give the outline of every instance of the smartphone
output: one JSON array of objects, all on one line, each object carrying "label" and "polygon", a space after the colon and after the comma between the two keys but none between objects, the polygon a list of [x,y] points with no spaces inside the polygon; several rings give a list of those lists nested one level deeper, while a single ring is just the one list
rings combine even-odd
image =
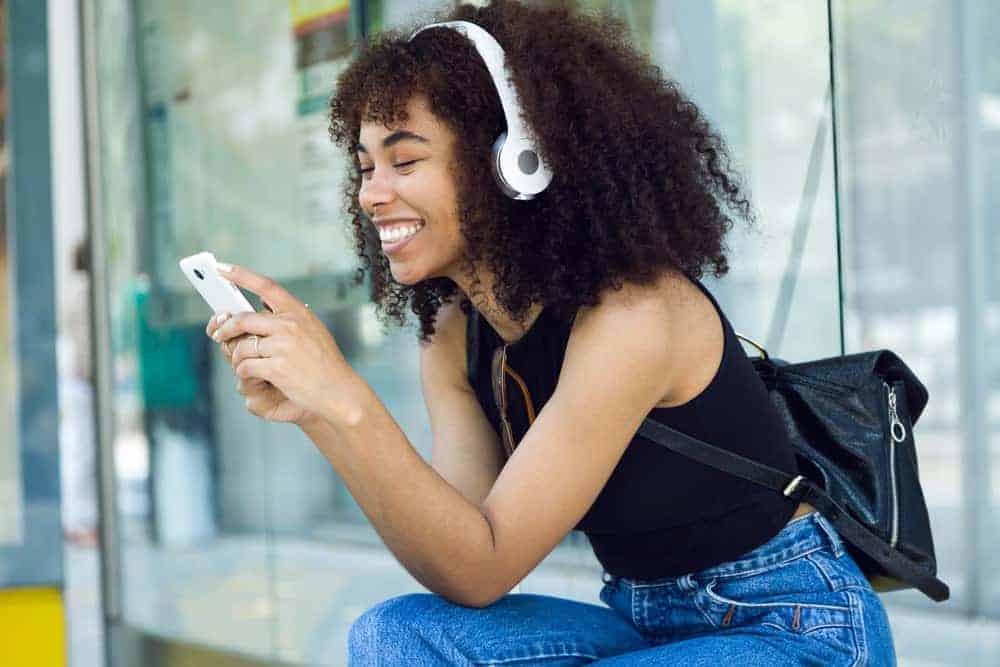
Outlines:
[{"label": "smartphone", "polygon": [[217,263],[213,253],[207,251],[183,258],[179,263],[181,270],[194,287],[216,314],[225,311],[233,313],[242,312],[255,312],[254,308],[237,286],[222,276],[215,267]]}]

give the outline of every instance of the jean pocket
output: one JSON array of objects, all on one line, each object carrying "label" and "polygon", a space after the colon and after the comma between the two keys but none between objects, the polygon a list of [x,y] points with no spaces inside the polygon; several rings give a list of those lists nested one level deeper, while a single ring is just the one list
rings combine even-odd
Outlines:
[{"label": "jean pocket", "polygon": [[837,591],[853,588],[874,592],[868,580],[849,551],[844,550],[838,557],[827,551],[820,551],[810,555],[809,557],[813,564],[823,575],[832,590]]},{"label": "jean pocket", "polygon": [[807,557],[801,557],[766,570],[713,578],[707,581],[702,589],[703,611],[708,620],[718,627],[742,627],[756,625],[802,634],[807,634],[825,629],[849,629],[853,626],[851,604],[846,593],[832,590],[821,573]]}]

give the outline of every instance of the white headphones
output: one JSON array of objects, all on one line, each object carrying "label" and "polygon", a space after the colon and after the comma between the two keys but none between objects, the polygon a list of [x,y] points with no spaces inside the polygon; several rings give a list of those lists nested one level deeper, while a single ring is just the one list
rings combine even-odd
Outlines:
[{"label": "white headphones", "polygon": [[436,27],[449,27],[469,38],[484,61],[499,95],[505,118],[507,131],[500,134],[494,142],[492,168],[497,183],[506,195],[516,200],[529,200],[544,190],[552,180],[551,170],[542,161],[530,129],[521,121],[521,107],[516,90],[508,79],[503,49],[491,34],[476,24],[464,20],[430,24],[419,29],[410,36],[410,40],[424,30]]}]

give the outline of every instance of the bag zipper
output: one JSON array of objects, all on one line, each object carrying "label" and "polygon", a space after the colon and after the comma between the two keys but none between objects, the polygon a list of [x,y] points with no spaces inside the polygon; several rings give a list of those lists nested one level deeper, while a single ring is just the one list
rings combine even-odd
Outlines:
[{"label": "bag zipper", "polygon": [[898,541],[899,523],[899,513],[896,474],[896,444],[904,442],[906,437],[906,428],[898,416],[896,391],[894,387],[883,381],[888,393],[888,403],[890,422],[890,474],[892,497],[892,513],[890,546],[895,547]]}]

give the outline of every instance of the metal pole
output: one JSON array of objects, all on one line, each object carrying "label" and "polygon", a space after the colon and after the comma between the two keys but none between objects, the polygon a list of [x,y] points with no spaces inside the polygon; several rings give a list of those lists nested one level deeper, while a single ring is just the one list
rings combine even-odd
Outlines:
[{"label": "metal pole", "polygon": [[101,186],[101,137],[99,81],[97,0],[79,0],[82,88],[84,99],[85,193],[88,214],[87,232],[90,243],[91,350],[95,388],[95,404],[99,501],[101,566],[100,574],[104,616],[105,664],[113,664],[112,626],[121,621],[121,567],[119,547],[120,541],[115,490],[114,455],[113,368],[107,260],[105,255],[106,243],[103,221],[103,192]]},{"label": "metal pole", "polygon": [[46,3],[17,0],[7,3],[6,81],[9,107],[4,131],[9,160],[6,207],[9,269],[14,288],[10,305],[13,358],[17,360],[15,382],[16,418],[22,485],[24,533],[19,546],[0,547],[0,586],[61,586],[63,582],[58,415],[54,242],[52,194],[48,41]]},{"label": "metal pole", "polygon": [[970,617],[984,613],[983,583],[990,557],[985,551],[985,542],[989,529],[987,522],[990,503],[988,442],[984,401],[988,391],[986,343],[984,329],[986,294],[986,231],[983,213],[983,194],[978,107],[980,88],[977,0],[960,0],[956,5],[953,35],[955,76],[957,92],[956,191],[956,218],[959,228],[959,348],[960,409],[962,432],[962,478],[964,525],[965,536],[961,570],[964,574],[965,611]]},{"label": "metal pole", "polygon": [[830,87],[829,93],[830,105],[830,127],[832,147],[832,155],[834,199],[834,219],[837,262],[838,306],[840,333],[840,355],[846,354],[844,306],[844,262],[843,258],[844,244],[841,227],[840,184],[838,141],[838,103],[836,83],[836,60],[835,23],[833,7],[834,0],[827,0],[828,36],[829,75]]}]

